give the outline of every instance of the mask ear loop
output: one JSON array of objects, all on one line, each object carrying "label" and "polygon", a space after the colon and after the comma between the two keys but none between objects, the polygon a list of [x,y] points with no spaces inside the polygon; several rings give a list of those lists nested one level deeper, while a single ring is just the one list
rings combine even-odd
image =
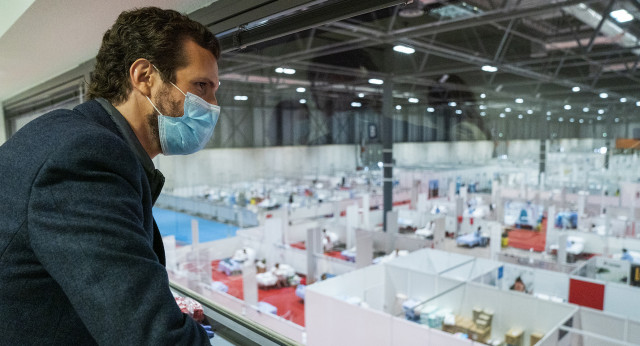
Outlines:
[{"label": "mask ear loop", "polygon": [[[171,84],[177,89],[186,97],[187,95],[178,87],[172,82],[170,80],[170,84]],[[152,65],[157,72],[160,73],[159,69],[153,64]]]},{"label": "mask ear loop", "polygon": [[151,104],[153,108],[157,111],[159,115],[163,115],[156,107],[153,102],[149,99],[149,97],[145,95],[145,96],[147,99]]}]

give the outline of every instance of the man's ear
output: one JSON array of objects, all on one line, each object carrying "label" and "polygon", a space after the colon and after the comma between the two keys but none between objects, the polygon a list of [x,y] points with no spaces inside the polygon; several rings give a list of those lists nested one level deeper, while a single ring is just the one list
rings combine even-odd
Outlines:
[{"label": "man's ear", "polygon": [[130,79],[131,84],[133,89],[137,90],[143,95],[149,97],[151,96],[151,88],[154,82],[157,82],[157,79],[160,78],[159,73],[148,60],[141,58],[135,61],[130,67],[129,71]]}]

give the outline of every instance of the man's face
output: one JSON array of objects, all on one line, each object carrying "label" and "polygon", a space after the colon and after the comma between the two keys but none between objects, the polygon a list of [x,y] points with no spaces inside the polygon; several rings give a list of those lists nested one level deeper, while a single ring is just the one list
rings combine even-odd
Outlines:
[{"label": "man's face", "polygon": [[[185,40],[183,47],[188,63],[186,66],[176,70],[176,85],[180,90],[169,83],[162,83],[159,88],[157,93],[152,96],[152,100],[160,112],[166,116],[179,117],[183,115],[184,111],[184,103],[185,97],[180,91],[184,92],[185,94],[189,92],[200,97],[209,103],[216,105],[218,104],[215,94],[219,85],[217,60],[212,53],[197,44],[191,40]],[[154,140],[159,144],[158,129],[158,114],[155,111],[147,116],[147,122]]]}]

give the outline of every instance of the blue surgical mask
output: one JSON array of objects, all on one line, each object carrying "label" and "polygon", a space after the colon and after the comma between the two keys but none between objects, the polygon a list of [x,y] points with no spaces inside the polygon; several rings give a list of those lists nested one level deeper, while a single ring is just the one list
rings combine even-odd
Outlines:
[{"label": "blue surgical mask", "polygon": [[184,155],[194,153],[204,148],[204,147],[211,138],[220,115],[220,107],[209,103],[197,96],[191,93],[185,93],[174,84],[170,83],[185,95],[184,108],[184,114],[180,117],[174,117],[162,115],[162,114],[148,97],[147,98],[154,108],[159,114],[158,121],[159,137],[162,151],[164,155]]}]

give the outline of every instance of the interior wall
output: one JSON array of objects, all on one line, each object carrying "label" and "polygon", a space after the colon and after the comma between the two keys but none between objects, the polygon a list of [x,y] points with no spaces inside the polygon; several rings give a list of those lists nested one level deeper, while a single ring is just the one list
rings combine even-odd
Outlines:
[{"label": "interior wall", "polygon": [[[290,177],[300,176],[304,174],[332,174],[343,171],[354,172],[356,168],[356,157],[358,149],[356,145],[321,145],[319,146],[291,146],[260,148],[244,148],[206,149],[191,155],[181,156],[166,156],[160,155],[154,160],[156,167],[161,170],[167,179],[165,189],[210,185],[227,184],[240,181],[255,180],[259,178]],[[490,141],[460,141],[452,142],[395,143],[393,155],[397,166],[423,166],[435,163],[478,163],[490,160],[494,151],[494,143]],[[537,159],[540,147],[539,140],[514,140],[507,142],[507,154],[510,159]],[[553,141],[554,146],[560,146],[566,151],[585,151],[604,144],[603,140],[585,139],[565,139]]]},{"label": "interior wall", "polygon": [[393,148],[393,155],[397,165],[404,166],[423,166],[429,163],[457,163],[461,162],[465,163],[480,162],[484,162],[490,159],[493,151],[493,143],[489,141],[460,141],[458,142],[437,142],[415,143],[394,143]]},{"label": "interior wall", "polygon": [[215,185],[266,178],[296,176],[303,174],[330,174],[341,171],[355,172],[355,159],[356,149],[355,145],[328,145],[324,146],[298,146],[261,148],[206,149],[191,155],[169,156],[160,155],[154,159],[155,167],[162,171],[166,178],[165,190],[175,188],[205,185]]},{"label": "interior wall", "polygon": [[539,154],[540,150],[540,140],[512,140],[507,143],[507,155],[509,159],[538,159]]}]

